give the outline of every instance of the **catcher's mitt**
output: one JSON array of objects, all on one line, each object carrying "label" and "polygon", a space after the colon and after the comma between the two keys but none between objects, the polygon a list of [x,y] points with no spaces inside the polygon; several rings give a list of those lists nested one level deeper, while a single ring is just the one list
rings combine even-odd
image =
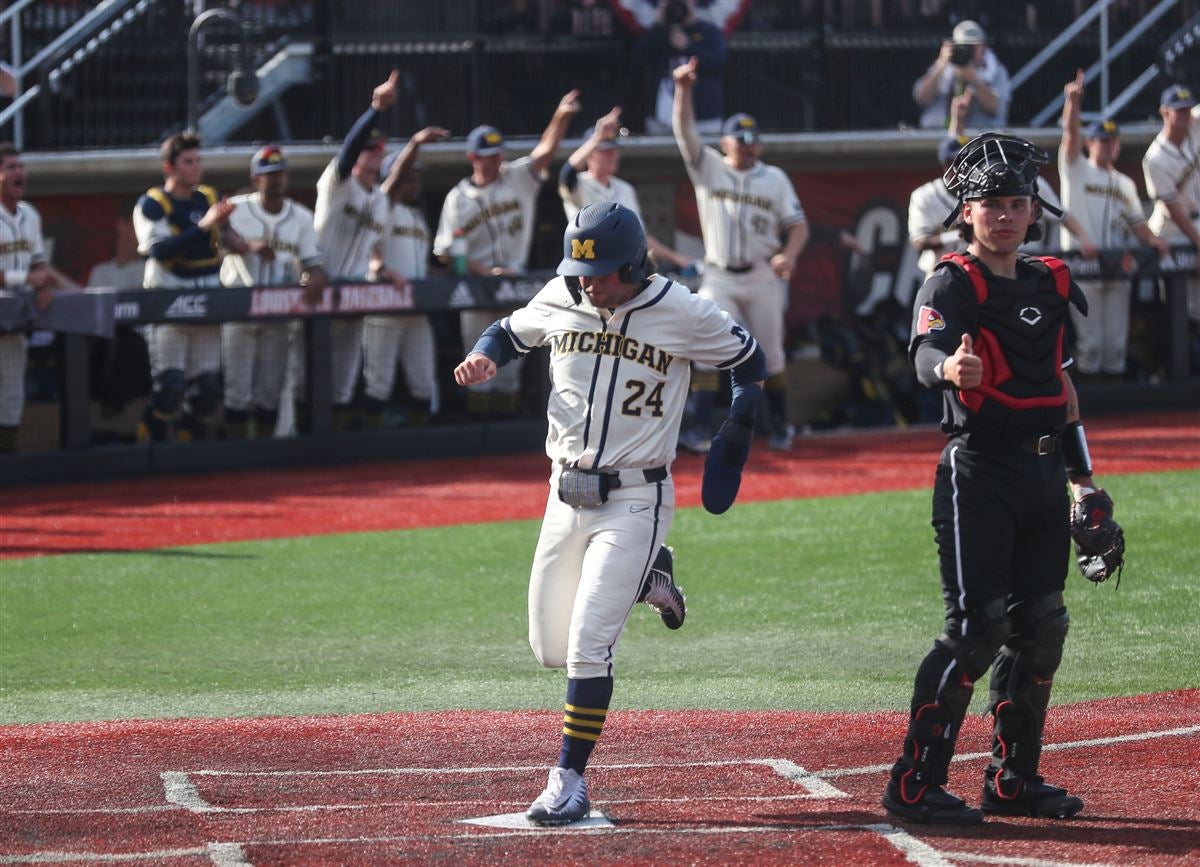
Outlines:
[{"label": "catcher's mitt", "polygon": [[1071,516],[1071,534],[1074,540],[1078,564],[1085,578],[1096,583],[1102,583],[1116,574],[1118,587],[1123,564],[1125,546],[1122,528],[1113,520],[1113,502],[1105,490],[1101,489],[1085,495],[1073,505]]}]

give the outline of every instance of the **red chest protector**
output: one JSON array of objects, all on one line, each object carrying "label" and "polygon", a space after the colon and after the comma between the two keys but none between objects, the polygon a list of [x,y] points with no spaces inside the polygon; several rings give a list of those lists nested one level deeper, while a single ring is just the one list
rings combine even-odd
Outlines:
[{"label": "red chest protector", "polygon": [[983,382],[976,388],[956,393],[966,409],[1000,426],[1057,426],[1065,421],[1066,391],[1061,371],[1071,278],[1066,264],[1050,256],[1026,258],[1041,274],[1022,282],[1027,287],[1015,292],[991,292],[976,259],[956,253],[943,256],[941,261],[950,263],[967,275],[978,303],[979,326],[974,349],[983,362]]}]

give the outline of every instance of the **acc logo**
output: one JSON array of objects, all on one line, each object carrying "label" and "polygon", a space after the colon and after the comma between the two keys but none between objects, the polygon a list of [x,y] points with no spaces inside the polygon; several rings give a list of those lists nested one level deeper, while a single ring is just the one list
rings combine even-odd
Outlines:
[{"label": "acc logo", "polygon": [[917,331],[918,335],[936,331],[944,330],[945,326],[945,321],[941,314],[933,308],[928,306],[922,306],[919,311],[918,316]]},{"label": "acc logo", "polygon": [[173,301],[165,312],[165,318],[192,318],[205,317],[207,313],[207,296],[202,294],[196,295],[180,295]]},{"label": "acc logo", "polygon": [[571,244],[571,257],[574,259],[595,259],[595,254],[594,247],[595,243],[594,239],[586,239],[582,241],[576,239],[572,239]]},{"label": "acc logo", "polygon": [[1037,324],[1042,319],[1042,315],[1039,309],[1035,307],[1024,307],[1019,313],[1020,320],[1031,326]]}]

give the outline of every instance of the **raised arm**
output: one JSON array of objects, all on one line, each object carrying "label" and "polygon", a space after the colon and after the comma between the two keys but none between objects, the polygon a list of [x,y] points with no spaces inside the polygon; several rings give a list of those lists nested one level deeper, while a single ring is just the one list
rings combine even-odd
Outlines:
[{"label": "raised arm", "polygon": [[1069,164],[1078,159],[1082,150],[1081,127],[1081,110],[1085,79],[1084,70],[1078,70],[1075,79],[1064,86],[1064,102],[1062,116],[1062,135],[1060,147],[1062,161]]},{"label": "raised arm", "polygon": [[398,70],[393,70],[387,80],[374,89],[370,108],[360,116],[351,129],[338,152],[336,169],[339,181],[343,181],[348,178],[380,115],[394,103],[399,76]]},{"label": "raised arm", "polygon": [[398,182],[414,165],[421,145],[444,140],[450,137],[450,132],[444,128],[430,126],[423,129],[414,134],[394,162],[387,177],[382,184],[382,189],[385,195],[390,199],[393,190]]},{"label": "raised arm", "polygon": [[674,81],[673,128],[677,144],[687,164],[692,167],[699,161],[703,145],[695,129],[695,122],[693,88],[697,79],[698,58],[693,57],[672,71]]},{"label": "raised arm", "polygon": [[556,153],[570,120],[580,109],[578,98],[580,93],[579,89],[574,89],[563,96],[541,138],[530,154],[535,172],[539,176],[547,170]]}]

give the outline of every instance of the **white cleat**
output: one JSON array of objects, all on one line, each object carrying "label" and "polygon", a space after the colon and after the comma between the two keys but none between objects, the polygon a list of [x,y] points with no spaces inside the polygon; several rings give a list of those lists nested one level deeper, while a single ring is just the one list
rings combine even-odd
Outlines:
[{"label": "white cleat", "polygon": [[783,429],[772,432],[768,438],[768,449],[774,451],[791,451],[796,431],[793,425],[788,424]]},{"label": "white cleat", "polygon": [[530,822],[540,825],[563,825],[589,817],[590,805],[586,783],[583,776],[571,769],[556,767],[550,770],[546,788],[526,811],[525,816]]}]

